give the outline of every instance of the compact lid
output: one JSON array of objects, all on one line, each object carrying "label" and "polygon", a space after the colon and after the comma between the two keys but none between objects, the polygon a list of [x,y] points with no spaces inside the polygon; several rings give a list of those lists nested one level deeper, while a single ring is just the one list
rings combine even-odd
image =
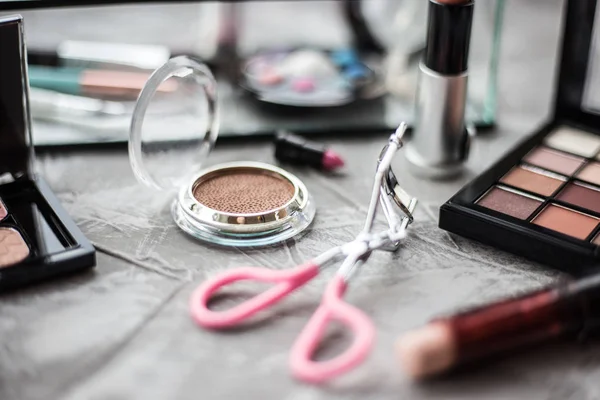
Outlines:
[{"label": "compact lid", "polygon": [[[193,175],[199,171],[215,142],[219,132],[219,118],[216,81],[208,67],[188,57],[181,56],[172,59],[156,70],[148,80],[139,96],[134,109],[130,131],[129,149],[130,163],[138,180],[148,186],[160,190],[171,190],[179,187]],[[164,140],[165,132],[169,132],[169,141]]]},{"label": "compact lid", "polygon": [[600,66],[600,9],[597,5],[597,0],[566,0],[565,7],[562,49],[560,59],[560,66],[555,103],[555,120],[571,121],[574,124],[600,129]]},{"label": "compact lid", "polygon": [[31,138],[28,99],[28,87],[26,53],[22,16],[16,16],[0,17],[0,177],[7,173],[14,179],[29,175],[33,170],[33,164],[34,158]]}]

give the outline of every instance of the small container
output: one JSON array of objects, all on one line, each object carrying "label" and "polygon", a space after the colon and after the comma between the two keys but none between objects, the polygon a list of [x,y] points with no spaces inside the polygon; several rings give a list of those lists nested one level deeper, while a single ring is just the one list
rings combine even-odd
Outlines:
[{"label": "small container", "polygon": [[[219,130],[219,113],[216,82],[208,67],[188,57],[181,56],[172,59],[154,72],[141,92],[134,110],[130,132],[129,151],[132,168],[139,181],[160,192],[166,192],[174,198],[171,208],[172,215],[178,226],[193,237],[215,244],[240,247],[270,245],[295,236],[305,230],[313,220],[316,209],[312,198],[303,182],[297,177],[282,169],[268,164],[250,161],[233,162],[206,167],[205,162],[216,141]],[[157,88],[168,81],[176,86],[176,90],[170,94],[158,93]],[[165,132],[171,131],[178,139],[173,141],[164,140]]]}]

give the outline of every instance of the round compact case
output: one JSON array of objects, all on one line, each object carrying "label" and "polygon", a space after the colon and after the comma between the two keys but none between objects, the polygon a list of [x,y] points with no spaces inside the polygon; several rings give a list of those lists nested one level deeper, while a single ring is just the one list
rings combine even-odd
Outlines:
[{"label": "round compact case", "polygon": [[[312,221],[316,210],[310,194],[301,180],[283,169],[264,163],[248,161],[229,162],[204,169],[203,165],[218,136],[219,116],[216,81],[208,68],[192,59],[184,56],[172,59],[154,72],[141,92],[132,117],[129,146],[130,161],[134,172],[140,182],[161,192],[170,192],[174,198],[171,209],[174,220],[181,229],[199,239],[212,243],[230,246],[259,246],[273,244],[297,235],[306,229]],[[160,93],[157,88],[167,83],[177,89],[172,93]],[[170,132],[171,140],[164,141],[164,132]]]}]

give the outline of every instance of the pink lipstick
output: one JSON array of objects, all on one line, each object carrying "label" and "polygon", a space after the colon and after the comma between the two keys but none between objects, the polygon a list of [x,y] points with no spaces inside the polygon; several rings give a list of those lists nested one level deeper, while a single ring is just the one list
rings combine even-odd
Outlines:
[{"label": "pink lipstick", "polygon": [[275,138],[275,157],[280,162],[298,165],[306,165],[327,171],[333,171],[344,166],[344,162],[341,156],[332,150],[328,149],[324,145],[309,141],[301,137],[285,131],[280,131]]}]

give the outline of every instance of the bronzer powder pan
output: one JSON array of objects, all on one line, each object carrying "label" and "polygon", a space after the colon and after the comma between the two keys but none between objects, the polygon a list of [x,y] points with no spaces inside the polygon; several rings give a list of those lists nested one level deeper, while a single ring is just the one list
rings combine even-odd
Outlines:
[{"label": "bronzer powder pan", "polygon": [[[316,210],[314,203],[304,183],[294,175],[278,167],[261,162],[245,161],[226,163],[207,168],[202,167],[218,136],[219,120],[216,82],[208,68],[187,57],[176,57],[154,72],[141,93],[133,114],[129,144],[130,158],[133,170],[138,180],[150,187],[174,195],[171,212],[177,225],[193,237],[215,244],[240,247],[270,245],[298,235],[311,224]],[[173,103],[171,108],[181,106],[175,116],[159,116],[173,121],[173,129],[181,130],[189,140],[173,142],[154,142],[152,117],[158,114],[147,111],[165,101]],[[156,88],[173,78],[177,81],[178,93],[167,98],[157,93]],[[177,166],[173,170],[167,166]]]},{"label": "bronzer powder pan", "polygon": [[586,273],[600,264],[600,92],[595,82],[600,73],[599,51],[600,45],[600,8],[595,0],[568,0],[565,14],[562,54],[554,114],[551,120],[511,150],[492,166],[460,190],[440,208],[439,226],[443,229],[526,257],[574,274]]}]

